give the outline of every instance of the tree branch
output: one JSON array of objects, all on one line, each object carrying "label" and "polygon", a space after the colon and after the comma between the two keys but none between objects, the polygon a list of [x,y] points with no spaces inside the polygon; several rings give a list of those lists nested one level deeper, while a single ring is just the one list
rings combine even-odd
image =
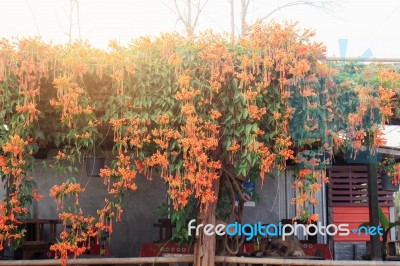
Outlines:
[{"label": "tree branch", "polygon": [[246,18],[247,12],[250,2],[250,0],[241,0],[241,32],[242,34],[245,33],[246,29]]},{"label": "tree branch", "polygon": [[183,23],[186,28],[188,26],[185,24],[187,24],[185,19],[183,17],[181,13],[178,5],[177,0],[174,0],[175,7],[178,14],[178,20],[182,21],[182,23]]},{"label": "tree branch", "polygon": [[199,16],[201,12],[202,12],[209,0],[206,0],[202,6],[200,8],[200,0],[198,3],[197,8],[197,12],[194,23],[193,24],[193,30],[197,25]]},{"label": "tree branch", "polygon": [[265,16],[259,19],[261,21],[267,19],[268,17],[284,8],[293,6],[302,5],[306,5],[317,8],[325,9],[329,8],[327,6],[330,4],[332,4],[332,1],[319,1],[305,0],[303,1],[296,1],[288,3],[282,6],[280,6],[273,10]]},{"label": "tree branch", "polygon": [[30,4],[28,0],[26,1],[27,3],[33,18],[37,32],[39,37],[41,38],[41,34],[39,28],[36,18],[36,17]]},{"label": "tree branch", "polygon": [[242,194],[242,190],[236,179],[235,175],[229,171],[228,171],[226,167],[222,167],[223,172],[224,172],[229,179],[230,180],[226,180],[231,183],[235,191],[238,195],[241,200],[246,201],[248,201],[247,200],[243,193]]}]

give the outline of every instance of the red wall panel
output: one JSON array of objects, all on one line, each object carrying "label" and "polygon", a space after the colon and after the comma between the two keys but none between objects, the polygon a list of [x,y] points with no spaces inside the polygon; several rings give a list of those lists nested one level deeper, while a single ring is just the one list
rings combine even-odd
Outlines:
[{"label": "red wall panel", "polygon": [[[348,229],[349,227],[350,231],[354,228],[358,228],[360,224],[364,223],[369,221],[369,212],[368,207],[364,206],[359,206],[353,207],[347,206],[349,207],[331,207],[332,215],[331,219],[331,223],[336,225],[343,224],[349,224]],[[336,241],[369,241],[371,236],[363,234],[358,235],[358,233],[355,234],[351,232],[348,236],[341,236],[337,234],[332,238]],[[382,207],[383,213],[389,218],[389,207]]]}]

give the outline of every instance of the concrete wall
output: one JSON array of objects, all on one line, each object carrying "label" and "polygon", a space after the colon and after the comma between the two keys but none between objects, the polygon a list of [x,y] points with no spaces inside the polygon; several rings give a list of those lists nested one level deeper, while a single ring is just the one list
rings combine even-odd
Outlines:
[{"label": "concrete wall", "polygon": [[255,184],[256,192],[258,199],[255,203],[255,207],[244,207],[243,215],[243,219],[242,223],[248,223],[253,224],[259,222],[263,224],[270,223],[278,223],[280,219],[279,214],[279,192],[278,188],[279,180],[279,175],[275,172],[275,180],[269,177],[265,177],[263,185],[262,184],[261,179],[257,179]]},{"label": "concrete wall", "polygon": [[[166,187],[163,180],[159,178],[155,178],[151,181],[146,180],[144,176],[139,175],[136,180],[137,190],[129,193],[125,196],[124,203],[124,211],[121,217],[122,221],[114,224],[109,246],[112,256],[119,257],[134,256],[138,256],[141,243],[151,242],[158,239],[158,230],[153,228],[153,223],[157,222],[157,218],[152,212],[158,205],[166,202]],[[56,184],[61,184],[69,175],[57,173],[50,169],[41,167],[40,160],[33,173],[34,179],[37,183],[39,191],[44,197],[39,203],[32,204],[31,210],[33,218],[54,219],[58,218],[57,206],[53,198],[49,198],[49,192],[51,187]],[[106,195],[106,188],[101,177],[87,177],[85,168],[78,164],[78,168],[82,170],[74,176],[86,190],[79,199],[84,213],[95,215],[97,209],[104,206],[104,199]],[[51,158],[55,157],[56,151],[49,151],[47,163],[51,165]],[[110,165],[109,161],[105,164]]]}]

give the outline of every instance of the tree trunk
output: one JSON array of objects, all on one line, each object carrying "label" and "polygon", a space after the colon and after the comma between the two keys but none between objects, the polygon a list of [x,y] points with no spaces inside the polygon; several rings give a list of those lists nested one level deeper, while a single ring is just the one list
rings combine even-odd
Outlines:
[{"label": "tree trunk", "polygon": [[247,26],[246,25],[246,17],[248,8],[250,1],[251,0],[242,0],[241,3],[241,34],[243,35],[246,31]]},{"label": "tree trunk", "polygon": [[390,231],[388,228],[388,233],[384,232],[384,235],[382,237],[382,243],[381,250],[382,260],[385,261],[387,260],[387,247],[388,243],[387,242],[388,234]]},{"label": "tree trunk", "polygon": [[[216,236],[214,234],[210,236],[206,235],[203,230],[199,230],[199,234],[196,239],[194,250],[194,266],[204,266],[215,265]],[[215,225],[216,203],[217,202],[213,202],[208,204],[207,210],[199,214],[198,221],[197,225],[202,224],[204,225],[209,224]],[[218,179],[213,181],[213,191],[217,199],[218,198],[220,181]]]},{"label": "tree trunk", "polygon": [[231,18],[231,37],[234,38],[235,36],[235,24],[234,7],[234,0],[230,0],[230,4]]}]

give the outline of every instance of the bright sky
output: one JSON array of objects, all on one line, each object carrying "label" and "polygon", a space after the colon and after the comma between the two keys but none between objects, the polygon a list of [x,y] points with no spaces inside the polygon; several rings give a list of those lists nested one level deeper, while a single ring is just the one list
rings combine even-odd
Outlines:
[{"label": "bright sky", "polygon": [[[327,46],[327,56],[340,56],[338,39],[348,39],[348,45],[346,51],[348,57],[359,57],[368,49],[372,50],[373,57],[400,58],[400,0],[331,0],[336,3],[332,13],[306,6],[298,6],[285,8],[270,17],[278,21],[287,20],[299,21],[301,27],[314,28],[317,33],[316,40],[321,41]],[[182,31],[182,25],[174,12],[174,0],[79,0],[80,6],[80,21],[81,35],[83,39],[88,39],[94,47],[106,48],[109,40],[115,39],[124,44],[139,36],[148,35],[157,35],[161,32]],[[8,38],[39,35],[46,41],[52,41],[56,43],[67,42],[69,37],[64,33],[68,32],[70,0],[0,0],[0,37]],[[199,29],[211,28],[217,32],[230,31],[230,12],[228,0],[209,0],[199,19]],[[249,6],[248,21],[253,22],[258,18],[264,16],[277,7],[293,0],[253,0]],[[239,18],[239,0],[235,0],[237,13],[235,17]],[[72,30],[74,37],[78,37],[78,31],[76,27]],[[75,14],[73,22],[76,26],[77,20]]]}]

